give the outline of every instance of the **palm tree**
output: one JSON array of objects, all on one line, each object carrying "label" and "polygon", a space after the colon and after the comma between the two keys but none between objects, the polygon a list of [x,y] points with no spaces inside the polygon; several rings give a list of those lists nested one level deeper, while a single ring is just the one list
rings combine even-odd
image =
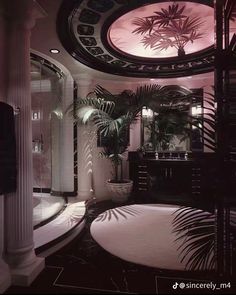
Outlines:
[{"label": "palm tree", "polygon": [[123,155],[127,148],[129,143],[128,136],[130,126],[139,116],[143,107],[145,106],[156,110],[157,111],[164,107],[172,106],[174,107],[180,106],[190,98],[191,94],[182,93],[179,86],[161,86],[156,84],[139,86],[135,92],[127,90],[115,95],[99,85],[97,85],[92,96],[91,93],[84,99],[80,99],[74,104],[70,106],[70,110],[76,120],[82,124],[86,124],[89,122],[93,122],[101,136],[104,138],[103,153],[112,163],[114,167],[114,182],[123,182],[122,163]]},{"label": "palm tree", "polygon": [[140,87],[134,92],[126,90],[117,95],[114,95],[104,88],[98,85],[97,85],[93,94],[93,96],[89,95],[83,99],[79,99],[76,104],[70,107],[75,119],[84,125],[91,121],[97,128],[98,132],[104,139],[103,149],[104,149],[102,154],[108,158],[112,163],[114,167],[114,182],[124,182],[122,165],[123,155],[126,150],[129,143],[128,135],[130,126],[138,117],[143,105],[147,99],[161,92],[161,86],[157,85],[144,86]]},{"label": "palm tree", "polygon": [[177,48],[179,56],[185,55],[184,47],[190,42],[192,43],[196,40],[202,38],[203,33],[197,32],[203,23],[199,17],[188,17],[184,14],[185,12],[185,6],[179,7],[179,4],[173,4],[168,6],[168,10],[163,8],[159,11],[153,12],[156,14],[141,18],[134,18],[133,24],[138,27],[132,31],[135,34],[139,34],[143,35],[142,42],[145,48],[149,47],[154,50],[166,50],[170,47]]}]

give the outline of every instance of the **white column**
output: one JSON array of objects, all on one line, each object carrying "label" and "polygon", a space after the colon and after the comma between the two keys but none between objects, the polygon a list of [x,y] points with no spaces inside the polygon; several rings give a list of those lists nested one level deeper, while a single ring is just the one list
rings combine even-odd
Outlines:
[{"label": "white column", "polygon": [[[78,168],[78,196],[79,200],[87,200],[93,197],[93,180],[92,173],[93,175],[92,154],[92,142],[94,138],[94,133],[93,129],[90,125],[86,126],[79,125],[77,131],[77,158],[78,164],[77,162]],[[78,98],[85,98],[90,91],[91,91],[90,86],[91,88],[92,81],[90,77],[86,75],[76,75],[76,80],[78,87]]]},{"label": "white column", "polygon": [[[4,196],[0,194],[0,294],[1,294],[10,286],[11,280],[9,268],[7,264],[5,262],[2,257],[4,248],[4,235],[5,237],[4,230]],[[6,101],[6,81],[7,76],[6,57],[6,50],[7,52],[6,43],[6,23],[4,17],[3,17],[0,12],[0,68],[2,72],[0,76],[0,101]],[[1,4],[0,5],[0,9],[2,9]]]},{"label": "white column", "polygon": [[[30,75],[30,31],[34,24],[34,20],[32,16],[32,5],[33,1],[29,0],[18,1],[17,0],[9,2],[14,15],[9,22],[8,39],[9,37],[9,59],[8,68],[9,72],[8,81],[8,92],[7,103],[20,108],[20,112],[15,118],[16,141],[17,147],[17,169],[18,173],[17,180],[17,191],[6,195],[6,259],[10,267],[12,278],[12,283],[16,285],[29,285],[44,267],[44,259],[35,257],[33,237],[33,217],[32,195],[33,189],[32,182],[32,133],[31,110]],[[9,13],[10,17],[13,14]]]}]

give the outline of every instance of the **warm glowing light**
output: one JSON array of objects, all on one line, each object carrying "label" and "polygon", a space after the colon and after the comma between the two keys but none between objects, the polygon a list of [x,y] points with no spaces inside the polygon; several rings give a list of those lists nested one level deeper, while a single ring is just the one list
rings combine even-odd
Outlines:
[{"label": "warm glowing light", "polygon": [[191,108],[191,112],[193,116],[196,116],[202,114],[202,110],[201,106],[197,105],[199,106],[194,106]]},{"label": "warm glowing light", "polygon": [[51,48],[53,49],[50,49],[50,52],[54,54],[57,54],[61,51],[55,48]]},{"label": "warm glowing light", "polygon": [[153,112],[152,110],[147,108],[143,108],[142,111],[142,116],[148,118],[152,118],[154,113]]},{"label": "warm glowing light", "polygon": [[32,111],[32,120],[39,120],[40,118],[40,111]]}]

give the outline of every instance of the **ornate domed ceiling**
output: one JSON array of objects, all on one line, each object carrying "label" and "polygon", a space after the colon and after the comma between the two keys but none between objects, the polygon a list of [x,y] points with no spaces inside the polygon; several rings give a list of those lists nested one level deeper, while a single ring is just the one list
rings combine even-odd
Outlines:
[{"label": "ornate domed ceiling", "polygon": [[119,75],[138,77],[176,77],[202,73],[212,70],[214,59],[214,16],[213,1],[149,1],[149,5],[143,0],[133,1],[121,0],[64,0],[60,9],[57,21],[58,34],[63,45],[74,58],[90,67],[101,71]]},{"label": "ornate domed ceiling", "polygon": [[213,31],[214,25],[214,10],[208,6],[196,3],[176,1],[170,4],[165,2],[156,4],[146,5],[133,10],[123,15],[113,22],[108,31],[108,39],[115,50],[120,50],[124,53],[143,58],[152,58],[173,57],[178,55],[178,50],[181,55],[181,48],[183,54],[190,54],[204,49],[214,44],[214,35]]}]

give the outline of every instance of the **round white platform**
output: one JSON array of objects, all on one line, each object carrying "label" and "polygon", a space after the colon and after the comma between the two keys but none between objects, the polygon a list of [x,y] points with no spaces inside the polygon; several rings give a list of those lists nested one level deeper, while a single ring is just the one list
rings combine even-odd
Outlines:
[{"label": "round white platform", "polygon": [[171,205],[163,205],[155,204],[153,205],[137,205],[125,206],[108,210],[98,216],[93,222],[90,229],[92,236],[99,245],[112,254],[128,261],[148,266],[173,270],[185,270],[185,263],[181,263],[180,251],[178,249],[180,242],[174,241],[177,237],[173,232],[173,227],[172,222],[175,215],[175,211],[180,207]]},{"label": "round white platform", "polygon": [[35,226],[55,215],[61,211],[65,205],[65,201],[63,197],[53,196],[49,194],[41,193],[34,193],[33,198],[33,225]]}]

